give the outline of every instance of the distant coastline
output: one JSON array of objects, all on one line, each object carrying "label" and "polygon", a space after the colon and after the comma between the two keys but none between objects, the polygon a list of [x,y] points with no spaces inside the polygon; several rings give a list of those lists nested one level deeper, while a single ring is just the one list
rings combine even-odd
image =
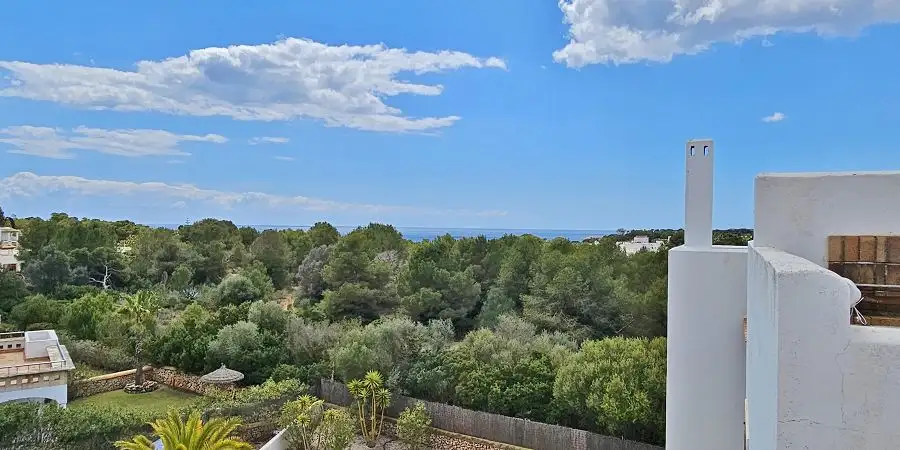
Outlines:
[{"label": "distant coastline", "polygon": [[[521,235],[530,234],[545,239],[552,239],[560,237],[579,242],[589,237],[603,236],[617,233],[615,230],[575,230],[553,229],[515,229],[493,228],[459,228],[415,227],[395,227],[407,239],[416,242],[433,239],[448,234],[455,238],[484,236],[489,239],[496,239],[508,235]],[[289,229],[309,229],[311,225],[290,226],[286,225],[248,225],[259,230],[272,229],[276,230]],[[353,231],[358,226],[334,226],[343,235]],[[163,227],[174,229],[182,224],[153,224],[149,226]]]}]

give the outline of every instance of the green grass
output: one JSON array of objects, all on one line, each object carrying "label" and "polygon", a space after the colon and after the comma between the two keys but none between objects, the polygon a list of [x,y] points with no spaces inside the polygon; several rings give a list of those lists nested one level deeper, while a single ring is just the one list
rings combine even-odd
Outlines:
[{"label": "green grass", "polygon": [[121,390],[108,392],[74,400],[69,404],[69,408],[76,408],[90,406],[120,410],[128,410],[164,415],[169,408],[188,406],[202,398],[196,395],[175,390],[162,386],[154,392],[142,394],[128,394]]}]

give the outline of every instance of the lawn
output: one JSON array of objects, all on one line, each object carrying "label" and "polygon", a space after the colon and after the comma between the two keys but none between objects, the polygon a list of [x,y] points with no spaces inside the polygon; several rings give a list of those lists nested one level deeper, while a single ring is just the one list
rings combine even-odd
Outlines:
[{"label": "lawn", "polygon": [[196,395],[176,390],[162,386],[154,392],[142,394],[130,394],[120,390],[90,396],[72,401],[69,405],[70,408],[77,408],[85,406],[93,406],[105,408],[113,408],[119,410],[127,410],[144,411],[162,415],[166,413],[169,408],[187,406],[201,398]]}]

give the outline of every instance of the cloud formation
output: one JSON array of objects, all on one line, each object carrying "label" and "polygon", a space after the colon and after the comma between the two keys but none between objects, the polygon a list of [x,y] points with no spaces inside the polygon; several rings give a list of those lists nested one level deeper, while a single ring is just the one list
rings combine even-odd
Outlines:
[{"label": "cloud formation", "polygon": [[81,126],[71,130],[25,125],[27,126],[13,126],[0,129],[0,144],[5,144],[12,148],[7,152],[57,159],[71,159],[76,157],[74,150],[94,151],[107,154],[130,157],[157,156],[184,156],[190,154],[180,149],[179,145],[184,142],[201,142],[221,144],[227,142],[226,138],[217,134],[197,135],[181,135],[162,130],[150,129],[100,129]]},{"label": "cloud formation", "polygon": [[780,112],[776,112],[771,115],[762,118],[762,121],[768,123],[780,122],[786,118],[786,115]]},{"label": "cloud formation", "polygon": [[821,35],[851,35],[870,25],[881,23],[894,23],[900,21],[900,2],[887,0],[594,0],[559,0],[559,6],[569,27],[569,43],[553,55],[556,61],[574,68],[599,63],[669,62],[674,56],[695,54],[706,50],[716,43],[738,43],[749,38],[770,36],[779,33],[799,33],[812,32]]},{"label": "cloud formation", "polygon": [[288,143],[291,139],[284,137],[270,137],[265,136],[261,137],[254,137],[248,140],[249,145],[268,144],[283,144]]},{"label": "cloud formation", "polygon": [[95,196],[104,198],[128,196],[133,197],[143,197],[156,201],[163,200],[186,207],[195,202],[223,207],[229,209],[244,206],[262,206],[275,209],[299,209],[311,211],[345,211],[369,213],[403,212],[422,215],[453,216],[502,216],[507,214],[502,211],[477,211],[368,204],[357,204],[338,202],[301,196],[288,196],[255,192],[233,192],[203,189],[191,184],[172,184],[160,182],[140,182],[91,179],[74,176],[43,176],[28,172],[20,172],[0,180],[0,198],[28,198],[54,193],[76,196]]},{"label": "cloud formation", "polygon": [[152,111],[189,116],[226,116],[241,120],[273,121],[306,118],[319,120],[328,125],[366,130],[399,132],[431,130],[449,126],[460,118],[455,116],[413,118],[384,102],[387,98],[403,94],[433,96],[442,94],[443,86],[406,81],[398,76],[445,72],[466,68],[506,68],[505,61],[495,57],[481,58],[459,51],[411,52],[401,48],[389,48],[382,44],[333,46],[305,39],[287,38],[270,44],[215,47],[193,50],[186,55],[158,61],[139,61],[132,70],[65,64],[41,64],[19,61],[0,61],[0,96],[49,101],[83,108],[128,111]]},{"label": "cloud formation", "polygon": [[295,160],[295,158],[290,156],[274,156],[274,159],[283,161],[287,161],[290,162]]}]

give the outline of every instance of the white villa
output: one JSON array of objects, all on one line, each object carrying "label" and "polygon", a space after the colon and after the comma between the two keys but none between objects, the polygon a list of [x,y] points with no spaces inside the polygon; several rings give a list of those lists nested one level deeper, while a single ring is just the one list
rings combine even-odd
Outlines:
[{"label": "white villa", "polygon": [[748,247],[712,246],[712,223],[714,143],[708,139],[686,144],[685,244],[669,251],[666,449],[671,450],[780,450],[793,449],[838,450],[858,449],[883,450],[900,448],[900,328],[896,317],[859,319],[857,307],[883,308],[900,298],[900,208],[894,207],[900,195],[900,172],[763,174],[755,179],[754,239]]},{"label": "white villa", "polygon": [[16,401],[54,402],[62,407],[66,407],[68,394],[67,383],[70,373],[75,367],[65,346],[60,344],[54,330],[43,330],[9,333],[0,333],[0,403]]},{"label": "white villa", "polygon": [[658,240],[651,242],[648,236],[636,236],[629,242],[618,242],[617,245],[622,251],[628,255],[631,255],[639,252],[643,250],[652,251],[658,251],[666,241],[662,240]]},{"label": "white villa", "polygon": [[7,227],[0,227],[0,270],[8,270],[17,272],[21,270],[21,265],[17,258],[19,253],[19,239],[21,232],[13,228]]}]

